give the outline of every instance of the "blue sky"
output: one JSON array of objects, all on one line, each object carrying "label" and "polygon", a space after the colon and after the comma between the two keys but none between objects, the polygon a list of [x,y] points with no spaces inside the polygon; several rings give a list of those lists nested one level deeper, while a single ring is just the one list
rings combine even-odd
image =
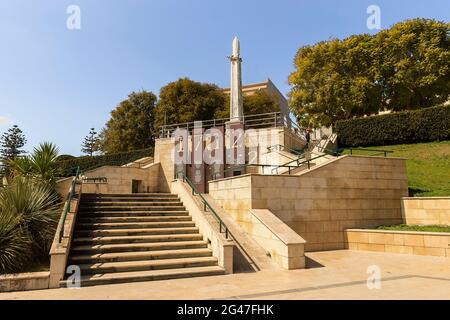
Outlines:
[{"label": "blue sky", "polygon": [[[17,123],[29,139],[25,149],[30,150],[40,142],[51,141],[60,147],[61,153],[80,155],[80,145],[90,127],[101,128],[109,118],[109,112],[132,91],[149,90],[157,94],[162,86],[169,82],[185,76],[198,81],[215,83],[221,86],[229,86],[229,66],[226,56],[230,54],[232,38],[236,35],[240,38],[243,61],[243,83],[261,82],[269,77],[283,93],[288,93],[287,77],[293,69],[293,57],[299,47],[336,37],[341,38],[354,34],[377,32],[366,28],[367,7],[373,3],[381,7],[381,28],[387,28],[399,21],[417,17],[432,18],[448,22],[450,17],[450,0],[411,1],[399,0],[362,0],[332,1],[280,0],[276,1],[254,0],[177,0],[7,0],[0,0],[0,132]],[[67,8],[72,3],[81,8],[81,29],[71,31],[66,28]]]}]

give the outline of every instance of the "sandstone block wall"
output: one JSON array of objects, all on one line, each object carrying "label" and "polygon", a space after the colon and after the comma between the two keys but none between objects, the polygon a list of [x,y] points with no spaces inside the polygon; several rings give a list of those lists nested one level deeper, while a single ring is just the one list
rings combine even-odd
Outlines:
[{"label": "sandstone block wall", "polygon": [[450,257],[450,233],[428,232],[418,232],[382,230],[360,230],[355,229],[351,230],[346,230],[345,234],[346,242],[346,248],[355,250],[373,251],[395,253],[438,256],[445,257]]},{"label": "sandstone block wall", "polygon": [[425,197],[421,198],[402,198],[402,210],[404,222],[405,224],[414,225],[450,225],[450,197]]},{"label": "sandstone block wall", "polygon": [[268,209],[306,240],[305,251],[315,251],[345,248],[344,230],[351,228],[366,228],[386,224],[397,224],[402,223],[401,198],[407,196],[408,189],[405,160],[396,158],[343,156],[331,162],[304,172],[299,175],[244,175],[210,182],[209,188],[211,196],[246,230],[251,230],[252,225],[248,209]]}]

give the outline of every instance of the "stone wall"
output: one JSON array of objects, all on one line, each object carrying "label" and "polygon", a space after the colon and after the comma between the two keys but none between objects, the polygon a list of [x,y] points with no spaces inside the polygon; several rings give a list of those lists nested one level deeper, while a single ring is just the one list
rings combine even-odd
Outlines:
[{"label": "stone wall", "polygon": [[402,210],[404,223],[410,225],[450,225],[450,197],[436,197],[406,198],[406,197],[402,199]]},{"label": "stone wall", "polygon": [[420,255],[426,255],[446,257],[450,257],[450,233],[430,232],[393,231],[391,230],[362,230],[354,229],[345,231],[346,244],[346,248],[356,250],[384,252]]},{"label": "stone wall", "polygon": [[401,205],[400,199],[408,194],[405,159],[395,158],[343,156],[328,163],[303,172],[298,175],[248,175],[223,179],[210,182],[209,188],[211,196],[246,230],[252,229],[251,217],[248,212],[251,209],[268,209],[306,240],[305,251],[341,249],[345,247],[343,230],[351,228],[364,228],[387,224],[398,224],[402,222]]},{"label": "stone wall", "polygon": [[50,273],[47,271],[43,272],[21,273],[16,274],[12,274],[0,275],[0,292],[4,292],[21,291],[30,290],[49,289],[49,277]]},{"label": "stone wall", "polygon": [[159,192],[170,192],[170,187],[169,183],[174,180],[175,169],[174,166],[174,154],[175,140],[172,138],[160,138],[155,140],[154,163],[160,163],[161,168],[161,172],[158,179]]},{"label": "stone wall", "polygon": [[132,193],[132,181],[136,180],[141,182],[137,191],[142,193],[157,192],[164,191],[159,189],[160,183],[160,163],[156,163],[146,168],[121,167],[111,166],[105,166],[87,172],[83,175],[89,178],[100,177],[107,177],[107,183],[83,183],[83,193],[122,194]]}]

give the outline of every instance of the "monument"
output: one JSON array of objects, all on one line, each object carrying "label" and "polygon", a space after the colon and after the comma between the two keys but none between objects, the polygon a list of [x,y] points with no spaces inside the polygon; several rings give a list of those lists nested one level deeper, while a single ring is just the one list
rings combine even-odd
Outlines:
[{"label": "monument", "polygon": [[245,150],[243,114],[242,78],[241,68],[240,45],[239,39],[235,37],[232,43],[232,55],[228,57],[231,65],[230,107],[230,121],[226,123],[226,135],[225,139],[226,153],[226,161],[228,174],[224,176],[229,176],[240,175],[243,170],[242,165],[245,165]]},{"label": "monument", "polygon": [[230,98],[230,122],[235,123],[240,123],[243,119],[243,106],[242,89],[242,85],[241,64],[242,60],[240,56],[240,45],[239,38],[235,37],[232,44],[232,56],[228,57],[231,63],[231,75]]}]

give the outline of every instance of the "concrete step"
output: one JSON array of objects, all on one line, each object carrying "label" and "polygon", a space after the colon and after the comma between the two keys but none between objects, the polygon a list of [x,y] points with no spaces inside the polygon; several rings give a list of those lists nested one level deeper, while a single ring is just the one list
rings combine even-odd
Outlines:
[{"label": "concrete step", "polygon": [[133,198],[146,197],[144,198],[153,197],[179,197],[175,194],[169,193],[141,193],[121,194],[101,194],[87,193],[83,193],[82,199],[101,198]]},{"label": "concrete step", "polygon": [[171,259],[151,260],[137,261],[115,262],[99,263],[79,265],[81,270],[81,274],[85,275],[90,274],[97,274],[117,272],[126,272],[141,271],[167,269],[182,268],[200,267],[217,265],[217,258],[212,256],[208,257],[201,257],[179,258]]},{"label": "concrete step", "polygon": [[178,241],[191,241],[202,240],[203,236],[200,234],[176,234],[172,235],[156,235],[134,236],[129,236],[91,237],[73,237],[73,244],[77,245],[80,244],[115,244],[138,243],[163,242]]},{"label": "concrete step", "polygon": [[143,212],[152,211],[180,211],[185,210],[184,205],[170,205],[164,206],[153,206],[87,206],[89,207],[84,206],[80,206],[79,211],[85,213],[89,213],[103,211],[145,211]]},{"label": "concrete step", "polygon": [[[225,270],[223,268],[216,266],[210,266],[206,267],[183,268],[175,269],[169,269],[145,271],[131,272],[108,273],[82,276],[81,279],[81,287],[94,285],[109,284],[134,282],[158,280],[175,279],[192,277],[207,276],[221,275],[225,274]],[[66,287],[68,281],[64,280],[60,282],[61,287]]]},{"label": "concrete step", "polygon": [[106,229],[84,230],[75,230],[75,237],[100,237],[123,236],[138,236],[157,235],[190,234],[198,234],[199,230],[197,227],[190,227],[170,228],[167,227],[163,228],[147,228],[127,229],[123,228],[119,229]]},{"label": "concrete step", "polygon": [[182,209],[178,210],[154,210],[132,211],[107,211],[107,210],[92,212],[80,212],[77,214],[77,218],[107,217],[129,217],[127,216],[136,217],[144,217],[157,216],[155,217],[164,216],[166,217],[171,216],[188,216],[188,211]]},{"label": "concrete step", "polygon": [[149,251],[177,250],[182,249],[194,249],[207,248],[207,242],[202,240],[197,240],[195,241],[176,241],[164,242],[136,243],[114,244],[98,244],[78,245],[74,243],[71,250],[74,255],[101,253],[126,252]]},{"label": "concrete step", "polygon": [[146,202],[138,201],[129,201],[125,202],[117,201],[95,201],[91,202],[87,201],[82,201],[80,207],[81,208],[87,208],[92,209],[90,208],[113,207],[139,207],[144,206],[142,207],[165,206],[181,206],[183,202],[179,201],[144,201]]},{"label": "concrete step", "polygon": [[72,255],[69,263],[78,265],[82,264],[103,263],[110,262],[137,261],[146,260],[169,259],[195,257],[208,257],[213,255],[211,249],[205,248],[201,248],[199,249],[176,249],[172,250],[150,251],[124,252],[103,253],[80,255]]},{"label": "concrete step", "polygon": [[123,217],[119,216],[117,217],[97,217],[87,218],[81,217],[77,218],[77,224],[84,224],[95,223],[93,224],[102,223],[124,223],[153,222],[157,223],[161,222],[181,222],[192,221],[192,218],[189,216],[147,216],[149,217],[143,216],[127,216]]},{"label": "concrete step", "polygon": [[180,201],[179,197],[174,196],[176,197],[106,197],[88,198],[84,198],[81,200],[85,203],[95,203],[114,202],[118,203],[125,202],[155,202],[162,201],[160,202],[173,201]]},{"label": "concrete step", "polygon": [[158,221],[156,222],[121,222],[89,223],[77,223],[76,226],[77,230],[92,230],[99,229],[103,230],[108,229],[136,229],[143,228],[147,229],[152,228],[172,228],[179,227],[177,228],[186,227],[194,227],[195,223],[192,221],[176,221],[162,222]]}]

